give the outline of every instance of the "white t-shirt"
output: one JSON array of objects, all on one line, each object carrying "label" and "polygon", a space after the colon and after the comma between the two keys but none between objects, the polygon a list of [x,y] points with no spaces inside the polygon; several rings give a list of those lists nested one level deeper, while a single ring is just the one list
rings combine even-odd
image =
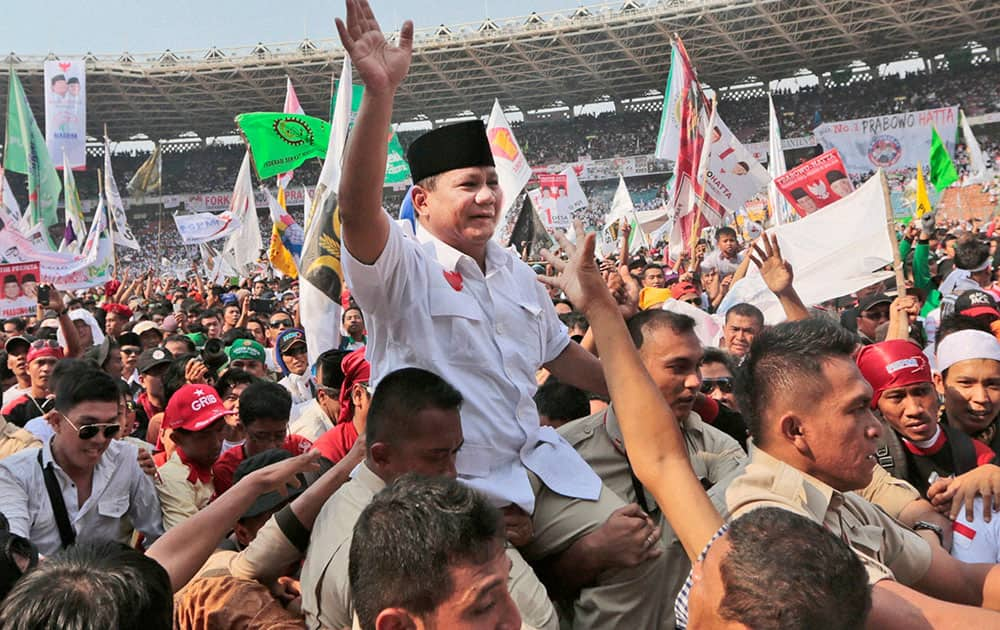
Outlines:
[{"label": "white t-shirt", "polygon": [[1000,513],[994,513],[989,524],[982,518],[983,503],[981,498],[976,498],[974,508],[974,519],[970,521],[966,519],[964,507],[960,512],[953,525],[953,540],[951,552],[952,556],[964,562],[977,563],[1000,563]]}]

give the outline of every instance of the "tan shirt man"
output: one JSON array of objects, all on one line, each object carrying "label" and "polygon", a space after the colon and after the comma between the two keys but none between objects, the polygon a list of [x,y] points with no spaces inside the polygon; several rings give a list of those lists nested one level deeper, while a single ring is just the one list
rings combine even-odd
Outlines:
[{"label": "tan shirt man", "polygon": [[158,471],[160,477],[157,487],[162,512],[163,528],[168,530],[207,506],[216,491],[211,480],[203,481],[188,465],[181,461],[179,454],[176,450]]},{"label": "tan shirt man", "polygon": [[[644,502],[637,498],[636,488],[640,483],[634,479],[626,454],[623,437],[612,405],[606,409],[562,426],[559,431],[595,471],[606,487],[616,493],[623,501],[638,503],[646,509],[662,528],[661,543],[665,552],[667,569],[664,597],[673,599],[684,584],[691,567],[688,557],[670,525],[664,518],[651,494],[643,488]],[[719,481],[733,475],[747,459],[747,455],[733,438],[702,421],[698,414],[691,412],[681,424],[686,446],[695,474],[709,490],[709,494],[720,511],[725,509],[724,495],[711,491]],[[671,614],[668,625],[674,622]]]},{"label": "tan shirt man", "polygon": [[0,415],[0,460],[22,450],[29,448],[41,447],[42,443],[35,435],[26,430],[8,422]]},{"label": "tan shirt man", "polygon": [[[301,576],[302,607],[309,629],[351,627],[354,614],[348,576],[350,546],[354,526],[364,509],[385,485],[383,481],[362,462],[353,472],[351,481],[342,486],[325,504],[315,522]],[[511,594],[521,613],[525,627],[554,630],[559,627],[558,618],[545,590],[530,567],[515,549],[508,549],[507,554],[512,563],[508,584]]]},{"label": "tan shirt man", "polygon": [[789,510],[806,517],[823,526],[850,546],[866,566],[871,585],[883,579],[893,579],[905,585],[911,585],[920,580],[930,567],[931,551],[926,541],[891,518],[884,512],[854,492],[842,493],[751,445],[750,461],[742,475],[733,480],[725,492],[729,520],[759,507],[776,507]]}]

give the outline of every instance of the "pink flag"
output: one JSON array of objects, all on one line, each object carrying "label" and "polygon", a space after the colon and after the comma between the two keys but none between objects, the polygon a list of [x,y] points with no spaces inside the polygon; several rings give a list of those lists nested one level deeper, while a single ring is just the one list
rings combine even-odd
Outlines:
[{"label": "pink flag", "polygon": [[[283,110],[284,113],[299,114],[305,115],[290,79],[286,77],[286,93]],[[279,188],[286,188],[292,179],[294,171],[288,171],[277,176],[277,184]]]}]

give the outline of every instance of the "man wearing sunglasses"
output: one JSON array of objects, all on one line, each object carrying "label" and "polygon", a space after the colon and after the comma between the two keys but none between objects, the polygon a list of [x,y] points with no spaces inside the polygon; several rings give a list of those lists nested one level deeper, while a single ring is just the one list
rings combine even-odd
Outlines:
[{"label": "man wearing sunglasses", "polygon": [[3,511],[10,522],[10,531],[30,539],[42,554],[48,555],[74,543],[107,539],[128,543],[122,536],[127,520],[151,542],[163,533],[159,504],[153,480],[139,467],[137,447],[115,438],[120,431],[119,413],[120,393],[115,380],[104,372],[85,366],[58,380],[54,400],[54,408],[45,415],[55,434],[42,448],[23,451],[0,461],[0,495],[3,499]]}]

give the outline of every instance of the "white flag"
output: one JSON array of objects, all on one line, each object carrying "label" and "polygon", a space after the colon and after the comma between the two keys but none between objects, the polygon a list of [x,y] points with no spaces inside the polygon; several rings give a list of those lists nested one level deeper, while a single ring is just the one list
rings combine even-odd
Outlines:
[{"label": "white flag", "polygon": [[113,219],[113,226],[114,243],[135,250],[141,250],[128,225],[123,203],[112,172],[110,142],[106,135],[104,141],[104,184],[108,210]]},{"label": "white flag", "polygon": [[971,129],[964,112],[960,112],[961,126],[963,137],[963,141],[966,146],[966,150],[969,160],[969,173],[967,178],[964,183],[966,185],[986,182],[991,179],[986,172],[988,166],[985,161],[981,148]]},{"label": "white flag", "polygon": [[792,215],[787,201],[774,184],[773,179],[785,173],[787,168],[782,146],[780,130],[772,97],[769,93],[769,150],[768,173],[772,180],[768,185],[768,197],[775,225],[781,225]]},{"label": "white flag", "polygon": [[487,134],[494,160],[500,187],[503,193],[503,204],[499,211],[496,231],[494,238],[499,239],[507,224],[510,209],[531,177],[532,171],[497,100],[495,100],[487,126]]},{"label": "white flag", "polygon": [[623,176],[620,174],[618,186],[614,195],[608,215],[605,221],[606,225],[623,218],[631,216],[634,212],[635,208]]},{"label": "white flag", "polygon": [[0,185],[2,185],[2,199],[0,199],[0,218],[3,222],[5,227],[16,229],[22,218],[21,210],[6,178],[3,168],[0,168]]},{"label": "white flag", "polygon": [[64,236],[58,250],[64,252],[79,253],[87,230],[73,172],[66,153],[63,153],[63,181],[65,220]]},{"label": "white flag", "polygon": [[209,213],[177,214],[173,215],[174,221],[180,235],[182,243],[186,245],[191,245],[214,241],[227,237],[237,231],[242,225],[240,218],[234,216],[228,211],[217,214]]},{"label": "white flag", "polygon": [[242,162],[232,194],[229,214],[240,222],[240,228],[229,236],[222,247],[221,258],[225,259],[227,265],[237,272],[236,275],[248,275],[250,269],[256,265],[263,247],[252,184],[250,155],[247,151]]},{"label": "white flag", "polygon": [[[805,305],[812,306],[837,297],[843,296],[893,276],[893,271],[877,271],[893,262],[892,246],[887,229],[885,199],[880,175],[875,175],[851,194],[796,221],[767,230],[771,234],[777,236],[783,257],[794,269],[794,286]],[[721,316],[736,303],[746,302],[758,307],[764,314],[766,324],[779,323],[785,316],[778,300],[767,288],[756,266],[751,264],[745,277],[733,285],[716,312]]]}]

